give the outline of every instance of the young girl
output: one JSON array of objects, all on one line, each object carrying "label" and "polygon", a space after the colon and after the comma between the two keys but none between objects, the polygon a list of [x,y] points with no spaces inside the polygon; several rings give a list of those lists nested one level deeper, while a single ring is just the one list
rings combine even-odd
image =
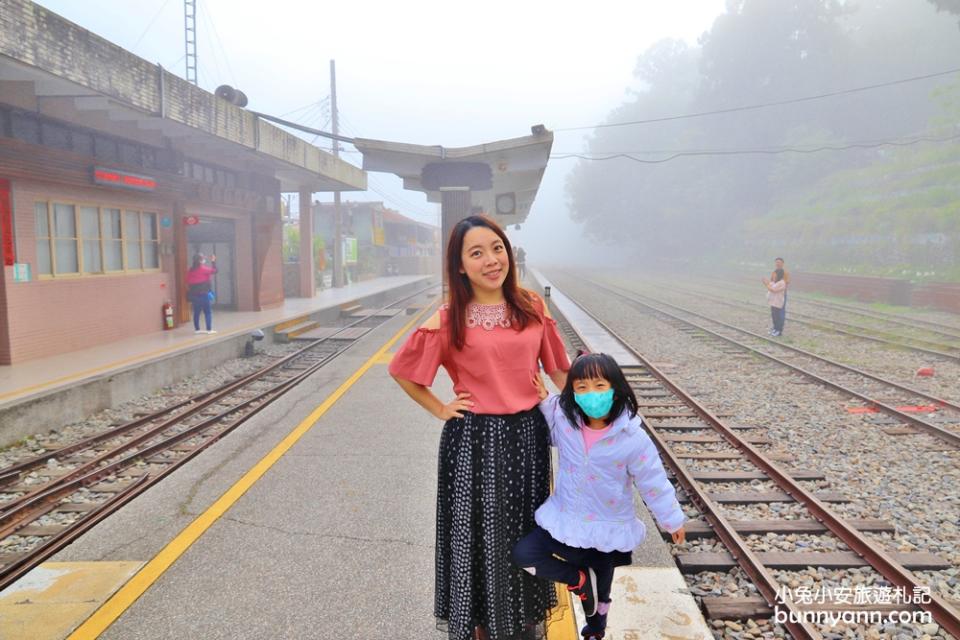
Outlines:
[{"label": "young girl", "polygon": [[770,332],[770,336],[777,337],[782,336],[785,316],[785,309],[786,283],[784,277],[784,269],[778,268],[772,274],[773,280],[761,279],[768,291],[767,296],[768,302],[771,308],[771,312],[773,327]]},{"label": "young girl", "polygon": [[561,395],[548,394],[539,375],[533,379],[542,400],[540,406],[548,424],[553,445],[559,449],[559,464],[555,491],[535,513],[537,528],[518,543],[513,551],[513,562],[536,576],[564,583],[580,598],[588,623],[580,633],[588,640],[604,638],[614,567],[631,564],[631,551],[645,538],[645,528],[634,512],[631,484],[635,485],[658,522],[678,544],[685,541],[684,516],[661,463],[655,445],[643,429],[636,398],[615,360],[607,354],[587,354],[574,359]]}]

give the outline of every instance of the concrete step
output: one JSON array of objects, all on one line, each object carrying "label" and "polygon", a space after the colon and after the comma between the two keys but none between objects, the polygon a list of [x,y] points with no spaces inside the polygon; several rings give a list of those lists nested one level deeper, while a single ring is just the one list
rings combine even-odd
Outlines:
[{"label": "concrete step", "polygon": [[348,316],[359,311],[363,309],[363,305],[355,302],[347,303],[340,305],[340,313],[341,317]]},{"label": "concrete step", "polygon": [[306,320],[289,326],[282,329],[275,329],[275,339],[277,342],[286,343],[300,335],[320,327],[320,322],[307,319]]}]

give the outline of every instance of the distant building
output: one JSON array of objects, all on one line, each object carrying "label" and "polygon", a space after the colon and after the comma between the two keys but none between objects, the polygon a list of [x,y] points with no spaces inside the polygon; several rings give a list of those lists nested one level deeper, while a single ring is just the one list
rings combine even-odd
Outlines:
[{"label": "distant building", "polygon": [[[439,273],[440,241],[438,227],[411,219],[385,206],[383,202],[347,202],[341,204],[342,231],[346,247],[344,253],[347,270],[355,281],[385,275],[406,275]],[[327,263],[329,268],[332,255],[332,241],[335,231],[333,203],[313,203],[313,231],[315,235],[323,238],[328,254]]]}]

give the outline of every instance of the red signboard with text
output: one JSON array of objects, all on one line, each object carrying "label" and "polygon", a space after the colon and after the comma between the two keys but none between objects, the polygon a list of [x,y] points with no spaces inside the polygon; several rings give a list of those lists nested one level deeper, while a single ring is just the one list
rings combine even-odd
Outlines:
[{"label": "red signboard with text", "polygon": [[156,188],[157,184],[155,179],[151,177],[98,166],[93,168],[93,181],[97,184],[117,187],[135,190],[153,192]]},{"label": "red signboard with text", "polygon": [[11,266],[15,264],[16,257],[13,230],[12,211],[10,185],[9,181],[0,179],[0,241],[2,241],[3,263],[6,266]]}]

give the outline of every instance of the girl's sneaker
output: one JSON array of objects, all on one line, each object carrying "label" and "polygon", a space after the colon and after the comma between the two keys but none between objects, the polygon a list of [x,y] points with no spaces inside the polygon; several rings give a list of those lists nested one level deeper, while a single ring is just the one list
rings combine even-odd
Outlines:
[{"label": "girl's sneaker", "polygon": [[580,581],[578,585],[574,586],[568,586],[567,589],[579,597],[585,617],[593,617],[596,613],[598,603],[597,599],[596,576],[594,570],[588,567],[579,571],[580,575]]}]

